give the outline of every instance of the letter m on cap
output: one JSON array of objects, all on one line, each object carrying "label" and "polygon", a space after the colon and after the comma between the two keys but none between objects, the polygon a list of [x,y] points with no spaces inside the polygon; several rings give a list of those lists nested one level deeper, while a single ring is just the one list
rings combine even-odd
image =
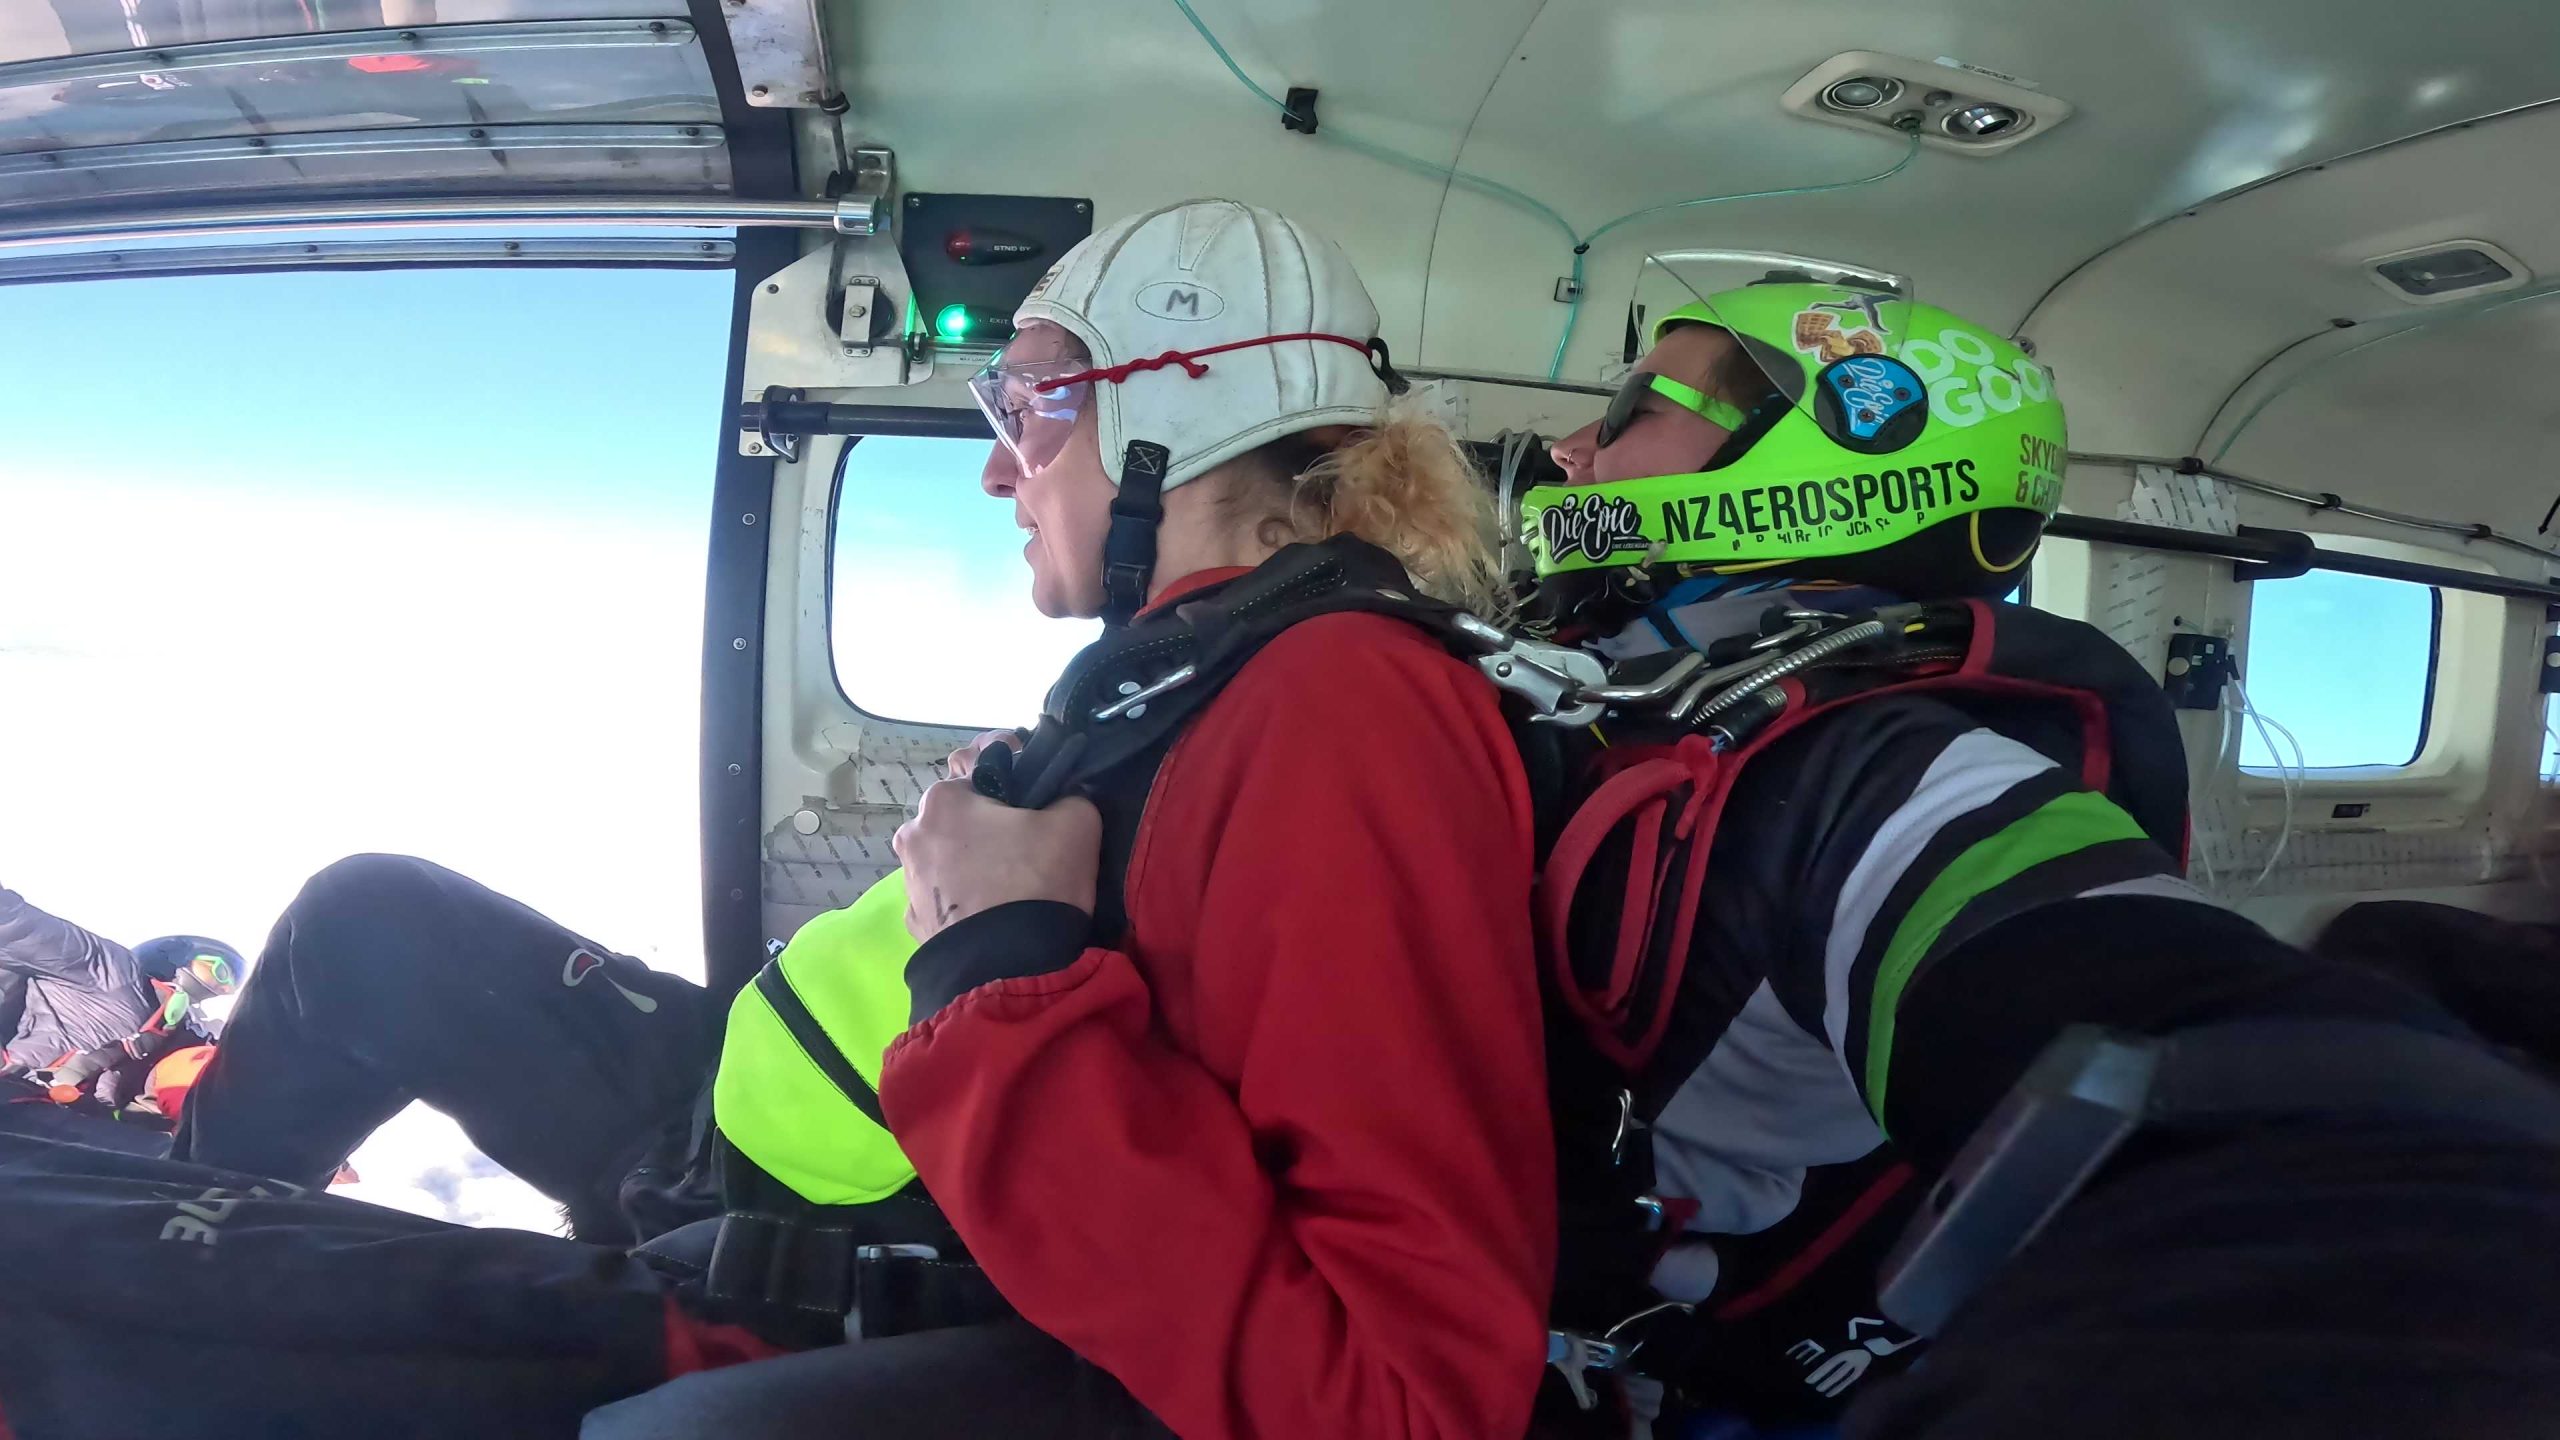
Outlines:
[{"label": "letter m on cap", "polygon": [[1164,293],[1163,302],[1168,318],[1174,311],[1182,311],[1194,317],[1199,315],[1201,308],[1201,295],[1197,290],[1185,288],[1168,288]]}]

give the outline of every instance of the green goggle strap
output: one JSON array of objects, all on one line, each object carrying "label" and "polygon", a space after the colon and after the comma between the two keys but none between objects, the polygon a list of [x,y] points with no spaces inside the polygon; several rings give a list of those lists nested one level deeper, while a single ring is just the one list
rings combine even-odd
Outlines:
[{"label": "green goggle strap", "polygon": [[1728,431],[1740,430],[1748,419],[1747,413],[1731,403],[1668,377],[1656,374],[1647,377],[1652,390]]}]

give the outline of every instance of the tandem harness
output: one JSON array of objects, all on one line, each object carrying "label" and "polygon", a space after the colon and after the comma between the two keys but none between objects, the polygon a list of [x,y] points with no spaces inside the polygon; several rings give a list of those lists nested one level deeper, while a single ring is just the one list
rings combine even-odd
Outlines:
[{"label": "tandem harness", "polygon": [[[1426,630],[1507,695],[1535,803],[1541,872],[1532,910],[1548,1017],[1550,1100],[1557,1135],[1563,1232],[1550,1355],[1584,1406],[1595,1403],[1583,1376],[1626,1366],[1647,1337],[1690,1317],[1652,1294],[1646,1278],[1686,1218],[1683,1204],[1653,1195],[1647,1124],[1676,1085],[1649,1084],[1699,932],[1695,919],[1717,821],[1742,767],[1765,747],[1831,708],[1889,690],[1944,690],[2067,764],[2086,786],[2112,795],[2169,850],[2184,845],[2185,791],[2177,731],[2148,676],[2103,638],[2067,620],[1978,603],[1900,604],[1849,613],[1773,608],[1759,632],[1610,669],[1588,650],[1507,631],[1418,593],[1391,555],[1352,538],[1287,548],[1253,572],[1105,633],[1061,677],[1023,748],[982,754],[972,783],[989,796],[1032,809],[1132,767],[1152,768],[1193,716],[1274,637],[1303,620],[1344,611],[1387,615]],[[1097,933],[1117,932],[1119,888],[1108,815]]]}]

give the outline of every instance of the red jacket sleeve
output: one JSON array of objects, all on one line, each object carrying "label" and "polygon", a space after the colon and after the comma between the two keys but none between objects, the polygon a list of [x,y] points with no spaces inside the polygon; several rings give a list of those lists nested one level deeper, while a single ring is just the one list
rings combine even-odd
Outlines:
[{"label": "red jacket sleeve", "polygon": [[963,921],[1010,953],[973,973],[996,974],[902,1037],[886,1059],[882,1101],[907,1154],[991,1278],[1028,1319],[1114,1375],[1186,1440],[1345,1438],[1479,1440],[1523,1434],[1541,1371],[1555,1232],[1553,1161],[1528,913],[1532,839],[1526,786],[1494,696],[1480,679],[1408,626],[1375,617],[1340,616],[1304,623],[1271,644],[1198,719],[1160,772],[1129,872],[1131,927],[1156,988],[1128,953],[1076,948],[1075,911],[1009,906]]}]

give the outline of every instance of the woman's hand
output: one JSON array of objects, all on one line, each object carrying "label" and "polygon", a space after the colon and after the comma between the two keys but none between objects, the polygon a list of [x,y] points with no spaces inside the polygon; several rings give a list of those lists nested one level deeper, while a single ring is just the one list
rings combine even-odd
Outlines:
[{"label": "woman's hand", "polygon": [[[908,928],[921,942],[959,920],[1013,901],[1056,900],[1091,914],[1096,900],[1101,824],[1099,812],[1083,797],[1069,796],[1040,811],[1016,809],[975,792],[967,778],[953,778],[928,788],[914,817],[895,833],[892,847],[907,872]],[[977,745],[964,752],[974,764]]]},{"label": "woman's hand", "polygon": [[1018,751],[1025,740],[1019,730],[1004,729],[984,732],[953,752],[945,762],[945,774],[952,779],[968,779],[974,770],[979,757],[991,747],[1000,746]]}]

